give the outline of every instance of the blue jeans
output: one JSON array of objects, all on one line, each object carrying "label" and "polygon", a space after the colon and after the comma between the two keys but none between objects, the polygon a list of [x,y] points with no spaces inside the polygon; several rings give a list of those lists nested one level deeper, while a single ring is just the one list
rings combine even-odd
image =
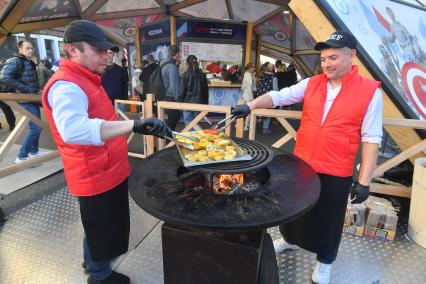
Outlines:
[{"label": "blue jeans", "polygon": [[199,113],[200,112],[194,111],[183,111],[183,118],[185,125],[185,126],[189,124]]},{"label": "blue jeans", "polygon": [[111,275],[112,271],[111,266],[110,267],[111,260],[101,261],[93,261],[91,255],[89,246],[85,235],[83,238],[83,251],[84,261],[86,264],[86,268],[90,275],[96,280],[101,280],[105,279]]},{"label": "blue jeans", "polygon": [[[29,131],[24,140],[20,149],[18,156],[18,158],[22,159],[27,158],[29,153],[34,154],[36,154],[39,150],[38,146],[39,138],[41,132],[41,128],[36,124],[31,121],[29,123]],[[38,105],[29,103],[22,103],[21,106],[34,115],[39,118],[41,117],[40,114],[40,108]]]},{"label": "blue jeans", "polygon": [[269,129],[270,121],[271,121],[271,117],[263,117],[263,129]]}]

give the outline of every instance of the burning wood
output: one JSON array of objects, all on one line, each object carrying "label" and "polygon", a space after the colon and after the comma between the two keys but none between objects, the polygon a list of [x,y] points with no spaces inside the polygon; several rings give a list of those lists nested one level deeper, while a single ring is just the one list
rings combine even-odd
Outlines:
[{"label": "burning wood", "polygon": [[251,183],[244,182],[244,174],[226,174],[222,175],[213,175],[213,192],[217,194],[230,194],[241,193],[244,191],[253,191],[258,188],[258,184],[256,185],[250,182]]}]

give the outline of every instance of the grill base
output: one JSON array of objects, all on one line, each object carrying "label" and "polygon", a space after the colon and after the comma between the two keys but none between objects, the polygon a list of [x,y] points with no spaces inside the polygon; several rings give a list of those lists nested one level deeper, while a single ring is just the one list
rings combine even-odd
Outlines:
[{"label": "grill base", "polygon": [[271,237],[263,230],[248,232],[238,232],[209,231],[183,228],[165,223],[162,227],[162,235],[164,278],[164,284],[215,284],[219,283],[226,284],[279,284],[279,279],[277,265]]}]

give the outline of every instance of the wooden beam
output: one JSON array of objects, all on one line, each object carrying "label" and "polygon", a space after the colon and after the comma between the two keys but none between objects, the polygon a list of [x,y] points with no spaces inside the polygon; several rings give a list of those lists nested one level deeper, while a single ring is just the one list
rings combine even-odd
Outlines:
[{"label": "wooden beam", "polygon": [[320,53],[319,51],[313,50],[297,50],[299,51],[295,51],[294,54],[295,56],[306,55],[319,55]]},{"label": "wooden beam", "polygon": [[80,19],[81,18],[82,20],[83,16],[83,13],[81,5],[79,0],[72,0],[73,3],[78,13]]},{"label": "wooden beam", "polygon": [[231,2],[230,0],[225,0],[228,13],[230,19],[234,19],[234,15]]},{"label": "wooden beam", "polygon": [[39,157],[33,158],[25,161],[19,164],[15,164],[1,168],[0,171],[0,178],[4,177],[17,172],[45,162],[49,161],[58,157],[59,157],[59,152],[56,150],[53,151]]},{"label": "wooden beam", "polygon": [[426,129],[426,121],[422,120],[413,119],[393,118],[384,117],[383,120],[383,125],[387,126],[391,126],[408,127],[416,129]]},{"label": "wooden beam", "polygon": [[291,56],[294,56],[296,49],[296,19],[294,14],[292,12],[290,15],[290,28],[291,46]]},{"label": "wooden beam", "polygon": [[281,138],[272,145],[272,147],[279,148],[283,145],[289,141],[294,138],[290,133],[287,133],[286,135]]},{"label": "wooden beam", "polygon": [[41,119],[34,115],[22,106],[15,101],[2,101],[5,103],[10,106],[13,110],[17,111],[21,114],[28,117],[32,122],[36,124],[40,127],[46,129],[50,129],[48,123],[41,120]]},{"label": "wooden beam", "polygon": [[298,65],[301,70],[301,72],[304,76],[308,76],[312,75],[313,72],[309,70],[309,69],[306,65],[300,58],[301,57],[294,56],[293,58],[294,62]]},{"label": "wooden beam", "polygon": [[24,1],[16,1],[16,3],[2,22],[2,24],[1,24],[4,29],[8,31],[12,31],[15,26],[25,15],[32,7],[36,0],[26,0]]},{"label": "wooden beam", "polygon": [[7,35],[10,33],[1,26],[0,27],[0,34],[3,35],[7,36]]},{"label": "wooden beam", "polygon": [[382,176],[384,172],[398,165],[404,161],[409,159],[414,156],[418,153],[426,150],[426,139],[414,145],[407,149],[390,159],[380,165],[375,169],[373,173],[373,177],[380,176]]},{"label": "wooden beam", "polygon": [[124,11],[110,12],[108,13],[94,14],[89,17],[89,19],[94,21],[109,20],[113,19],[126,18],[140,16],[147,16],[151,15],[162,14],[163,12],[162,8],[157,8],[141,9]]},{"label": "wooden beam", "polygon": [[230,112],[230,108],[229,106],[207,105],[202,104],[182,103],[172,102],[162,101],[158,101],[157,104],[158,107],[164,109],[189,110],[187,111],[204,111],[211,112],[226,113]]},{"label": "wooden beam", "polygon": [[389,185],[377,183],[371,183],[370,186],[370,192],[375,193],[390,195],[403,197],[407,198],[411,198],[411,189],[410,187],[400,186]]},{"label": "wooden beam", "polygon": [[164,14],[166,14],[168,12],[168,8],[164,3],[162,0],[154,0],[161,8],[162,9]]},{"label": "wooden beam", "polygon": [[290,56],[291,56],[291,50],[287,48],[282,47],[277,45],[265,42],[262,42],[262,47],[270,49],[276,51],[284,53]]},{"label": "wooden beam", "polygon": [[271,18],[287,9],[287,7],[280,7],[274,11],[262,17],[256,21],[254,22],[254,26],[256,26],[266,21]]},{"label": "wooden beam", "polygon": [[29,32],[37,30],[56,28],[60,27],[64,27],[68,25],[71,22],[75,20],[79,20],[81,18],[77,17],[69,17],[65,18],[50,20],[35,22],[33,22],[18,24],[14,27],[12,32],[15,33]]},{"label": "wooden beam", "polygon": [[176,23],[175,18],[174,16],[170,16],[170,37],[171,45],[175,45],[177,44],[176,33]]},{"label": "wooden beam", "polygon": [[206,1],[208,0],[185,0],[187,1],[179,2],[170,6],[169,9],[170,12],[175,12],[179,10],[202,2]]},{"label": "wooden beam", "polygon": [[256,70],[259,70],[260,68],[260,57],[261,53],[262,39],[262,35],[259,34],[257,38],[256,49],[256,63],[255,61],[256,66]]},{"label": "wooden beam", "polygon": [[4,159],[4,158],[12,147],[23,132],[28,124],[29,120],[30,121],[28,117],[24,116],[22,116],[16,125],[14,129],[7,137],[0,147],[0,161]]},{"label": "wooden beam", "polygon": [[289,4],[290,0],[253,0],[255,1],[271,4],[279,5],[283,6],[283,5],[287,6]]},{"label": "wooden beam", "polygon": [[87,19],[91,19],[91,16],[95,14],[108,0],[95,0],[83,13],[83,18]]},{"label": "wooden beam", "polygon": [[252,44],[253,28],[253,24],[252,22],[248,22],[247,24],[246,37],[245,56],[245,60],[244,64],[245,66],[249,63],[251,62],[251,54]]},{"label": "wooden beam", "polygon": [[141,54],[140,43],[140,36],[139,38],[140,32],[140,27],[136,26],[138,27],[135,27],[134,41],[135,46],[136,58],[136,63],[135,63],[137,67],[141,68],[142,66]]},{"label": "wooden beam", "polygon": [[[336,30],[331,23],[315,3],[315,0],[292,0],[289,4],[290,8],[301,21],[316,41],[321,41]],[[421,140],[415,130],[406,128],[400,128],[396,129],[391,127],[385,127],[388,133],[400,148],[402,150],[404,150],[421,141]],[[385,117],[400,118],[405,118],[401,112],[392,101],[386,93],[382,89],[383,95],[383,113]],[[371,74],[358,58],[353,63],[359,66],[359,73],[366,77],[373,79]],[[414,160],[422,155],[416,155],[410,159],[414,164]]]}]

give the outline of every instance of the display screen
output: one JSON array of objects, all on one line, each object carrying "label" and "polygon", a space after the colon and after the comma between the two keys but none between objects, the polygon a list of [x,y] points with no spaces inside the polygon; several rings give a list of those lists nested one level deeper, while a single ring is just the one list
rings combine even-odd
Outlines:
[{"label": "display screen", "polygon": [[198,38],[222,40],[227,40],[246,41],[246,24],[240,23],[225,23],[209,21],[204,22],[199,20],[195,21],[190,20],[176,19],[176,29],[177,37],[182,38]]}]

